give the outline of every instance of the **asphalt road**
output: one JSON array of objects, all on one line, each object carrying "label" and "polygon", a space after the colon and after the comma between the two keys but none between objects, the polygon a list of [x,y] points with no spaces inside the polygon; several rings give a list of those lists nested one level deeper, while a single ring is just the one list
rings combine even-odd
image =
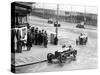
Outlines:
[{"label": "asphalt road", "polygon": [[[61,26],[58,31],[60,33],[58,34],[59,40],[59,44],[61,44],[61,46],[64,42],[68,42],[73,45],[76,50],[77,48],[78,53],[77,56],[77,60],[75,61],[70,60],[72,59],[67,60],[66,63],[60,64],[58,63],[54,63],[50,64],[48,62],[44,62],[30,65],[18,67],[16,67],[16,73],[24,73],[37,72],[41,72],[56,71],[61,71],[72,70],[87,69],[92,69],[97,68],[97,64],[98,62],[97,57],[98,59],[97,52],[97,30],[95,26],[95,28],[93,27],[89,27],[88,25],[88,28],[84,30],[85,29],[81,29],[74,27],[77,25],[75,24],[68,23],[62,22],[60,22]],[[53,24],[48,24],[46,19],[42,19],[35,17],[31,17],[30,20],[31,18],[30,22],[32,26],[39,27],[40,29],[44,29],[48,31],[47,32],[48,34],[53,33],[55,33],[55,27],[54,29]],[[89,38],[87,45],[83,46],[76,46],[75,44],[75,40],[79,35],[82,32],[84,32],[88,34],[88,38]]]}]

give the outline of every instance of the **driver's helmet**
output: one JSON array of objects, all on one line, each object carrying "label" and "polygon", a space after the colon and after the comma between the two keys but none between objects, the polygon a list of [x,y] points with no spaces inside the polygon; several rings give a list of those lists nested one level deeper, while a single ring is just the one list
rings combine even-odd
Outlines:
[{"label": "driver's helmet", "polygon": [[62,48],[65,48],[66,47],[65,43],[63,46],[62,44]]},{"label": "driver's helmet", "polygon": [[71,44],[70,46],[69,44],[69,48],[72,48]]}]

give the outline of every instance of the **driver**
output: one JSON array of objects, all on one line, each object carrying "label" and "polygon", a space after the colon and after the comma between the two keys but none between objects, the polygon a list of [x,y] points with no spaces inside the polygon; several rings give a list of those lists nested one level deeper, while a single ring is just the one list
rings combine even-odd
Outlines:
[{"label": "driver", "polygon": [[71,45],[67,46],[64,44],[61,49],[58,50],[58,52],[61,52],[65,51],[72,50],[72,46]]}]

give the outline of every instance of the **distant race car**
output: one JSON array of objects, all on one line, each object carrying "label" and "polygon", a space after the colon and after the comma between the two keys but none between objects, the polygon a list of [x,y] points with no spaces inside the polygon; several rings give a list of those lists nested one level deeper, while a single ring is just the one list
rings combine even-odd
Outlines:
[{"label": "distant race car", "polygon": [[76,28],[85,28],[84,25],[84,23],[82,21],[80,24],[79,22],[76,26]]},{"label": "distant race car", "polygon": [[54,22],[54,27],[57,27],[55,26],[60,27],[61,27],[60,23],[57,21]]},{"label": "distant race car", "polygon": [[48,23],[52,24],[53,23],[53,19],[49,18],[51,19],[48,19]]},{"label": "distant race car", "polygon": [[88,40],[88,36],[86,34],[82,33],[80,35],[76,40],[76,45],[86,45],[86,44]]},{"label": "distant race car", "polygon": [[66,47],[66,45],[64,45],[63,44],[62,49],[55,51],[55,53],[54,54],[50,53],[47,54],[47,59],[49,63],[52,63],[54,59],[57,59],[59,63],[61,63],[65,62],[68,58],[73,57],[73,60],[76,60],[77,50],[73,49],[71,45]]}]

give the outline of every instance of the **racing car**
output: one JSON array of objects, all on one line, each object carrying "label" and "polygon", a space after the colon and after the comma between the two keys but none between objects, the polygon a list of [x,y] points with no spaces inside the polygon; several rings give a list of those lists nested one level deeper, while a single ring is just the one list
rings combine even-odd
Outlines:
[{"label": "racing car", "polygon": [[84,26],[84,22],[80,22],[82,23],[78,23],[76,26],[76,28],[86,28]]},{"label": "racing car", "polygon": [[49,63],[52,63],[53,61],[53,59],[57,59],[59,63],[61,63],[65,62],[68,58],[73,57],[73,60],[76,60],[77,50],[73,49],[71,45],[69,46],[64,45],[63,44],[62,49],[55,51],[53,55],[53,53],[48,53],[47,55],[47,59]]},{"label": "racing car", "polygon": [[86,45],[86,44],[88,40],[88,38],[86,34],[82,33],[80,35],[76,40],[76,45]]},{"label": "racing car", "polygon": [[48,19],[48,23],[51,24],[53,23],[53,19],[49,18],[51,19]]}]

